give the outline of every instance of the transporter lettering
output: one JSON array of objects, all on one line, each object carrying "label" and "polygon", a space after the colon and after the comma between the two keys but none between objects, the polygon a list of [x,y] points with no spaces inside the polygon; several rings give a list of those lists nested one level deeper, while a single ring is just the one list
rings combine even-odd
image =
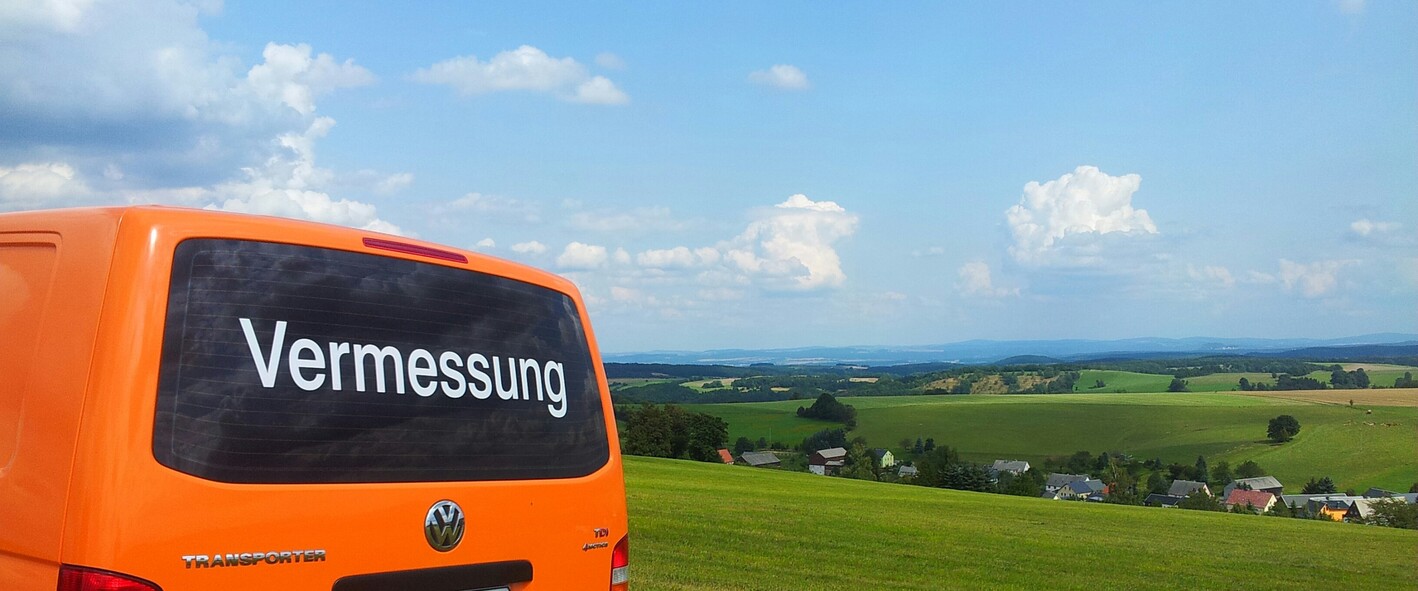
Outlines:
[{"label": "transporter lettering", "polygon": [[326,561],[326,550],[304,550],[302,551],[282,551],[247,553],[232,553],[208,555],[185,555],[181,557],[187,569],[216,568],[242,566],[252,566],[262,564],[277,564],[322,562]]},{"label": "transporter lettering", "polygon": [[347,371],[353,371],[353,391],[365,393],[370,385],[365,360],[373,359],[373,389],[386,394],[391,373],[394,393],[405,394],[407,389],[424,398],[439,392],[455,400],[469,393],[475,399],[486,400],[495,394],[499,399],[530,401],[535,390],[535,400],[549,403],[545,406],[552,417],[562,419],[567,413],[565,371],[562,362],[483,355],[444,351],[436,355],[421,347],[406,354],[396,347],[328,341],[324,346],[308,338],[297,339],[286,348],[287,321],[277,321],[267,347],[263,347],[251,320],[241,317],[239,321],[263,388],[274,388],[284,360],[291,380],[302,390],[313,391],[327,386],[334,391],[342,391],[348,386]]}]

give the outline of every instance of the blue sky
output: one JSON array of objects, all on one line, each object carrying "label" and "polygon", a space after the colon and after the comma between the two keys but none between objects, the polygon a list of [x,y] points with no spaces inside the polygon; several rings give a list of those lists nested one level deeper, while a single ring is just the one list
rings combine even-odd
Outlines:
[{"label": "blue sky", "polygon": [[159,203],[283,215],[413,236],[532,264],[569,276],[583,289],[601,345],[606,351],[934,343],[975,339],[1123,338],[1139,336],[1336,337],[1383,331],[1418,332],[1418,31],[1418,4],[1403,2],[890,4],[887,8],[813,3],[425,3],[384,7],[336,3],[11,0],[0,12],[0,210],[135,203]]}]

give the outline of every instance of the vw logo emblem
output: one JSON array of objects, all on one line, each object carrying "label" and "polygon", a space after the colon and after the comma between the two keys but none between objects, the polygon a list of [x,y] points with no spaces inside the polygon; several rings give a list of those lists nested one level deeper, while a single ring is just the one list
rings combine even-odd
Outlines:
[{"label": "vw logo emblem", "polygon": [[450,551],[459,544],[463,536],[465,528],[465,521],[464,514],[459,505],[450,500],[441,500],[433,505],[428,511],[425,521],[425,533],[426,539],[430,546],[437,551],[442,552]]}]

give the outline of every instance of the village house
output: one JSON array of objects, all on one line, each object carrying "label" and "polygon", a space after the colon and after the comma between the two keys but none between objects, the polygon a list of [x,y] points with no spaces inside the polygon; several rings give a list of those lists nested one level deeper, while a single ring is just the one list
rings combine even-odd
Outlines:
[{"label": "village house", "polygon": [[847,453],[846,448],[836,447],[816,451],[809,457],[809,471],[814,474],[823,475],[835,475],[844,466]]},{"label": "village house", "polygon": [[1181,497],[1163,494],[1153,493],[1147,496],[1144,501],[1144,505],[1149,506],[1153,506],[1167,508],[1175,508],[1186,497]]},{"label": "village house", "polygon": [[1235,488],[1225,497],[1225,506],[1228,511],[1236,507],[1250,507],[1253,512],[1262,513],[1269,511],[1276,502],[1276,497],[1269,492],[1258,490],[1248,490],[1241,488]]},{"label": "village house", "polygon": [[1283,494],[1283,486],[1276,478],[1269,476],[1263,476],[1259,477],[1237,479],[1226,485],[1223,491],[1223,498],[1227,498],[1233,490],[1240,489],[1245,489],[1268,492],[1278,497]]},{"label": "village house", "polygon": [[1044,489],[1047,492],[1057,492],[1071,482],[1091,479],[1088,475],[1063,474],[1059,473],[1050,473],[1047,478]]},{"label": "village house", "polygon": [[886,449],[877,448],[870,451],[870,452],[874,461],[882,468],[888,468],[896,465],[896,461],[892,452]]},{"label": "village house", "polygon": [[725,464],[734,464],[734,459],[731,453],[728,449],[719,449],[717,451],[721,461]]},{"label": "village house", "polygon": [[771,452],[745,452],[740,455],[740,460],[747,465],[754,467],[773,468],[779,467],[781,463],[779,458]]},{"label": "village house", "polygon": [[1173,496],[1185,497],[1197,490],[1200,490],[1208,496],[1213,496],[1207,484],[1203,482],[1184,480],[1179,479],[1172,482],[1167,494]]},{"label": "village house", "polygon": [[1085,479],[1087,480],[1076,480],[1067,484],[1058,491],[1058,497],[1067,500],[1078,500],[1101,501],[1107,493],[1108,487],[1100,480]]},{"label": "village house", "polygon": [[993,475],[998,476],[998,474],[1006,472],[1018,475],[1026,472],[1030,469],[1030,465],[1027,461],[1011,460],[995,460],[990,469]]},{"label": "village house", "polygon": [[898,472],[898,477],[904,480],[909,479],[913,479],[918,476],[918,470],[916,467],[909,465],[900,465]]}]

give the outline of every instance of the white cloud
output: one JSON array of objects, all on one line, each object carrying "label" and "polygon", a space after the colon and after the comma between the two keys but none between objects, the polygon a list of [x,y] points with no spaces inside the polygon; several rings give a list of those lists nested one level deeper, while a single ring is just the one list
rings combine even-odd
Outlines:
[{"label": "white cloud", "polygon": [[76,199],[88,196],[91,191],[72,166],[65,163],[51,162],[47,163],[25,163],[10,167],[0,166],[0,209],[29,208],[73,203]]},{"label": "white cloud", "polygon": [[616,54],[609,52],[601,52],[595,58],[595,63],[603,68],[614,70],[624,70],[627,66],[623,59]]},{"label": "white cloud", "polygon": [[1340,11],[1346,14],[1356,15],[1364,12],[1366,8],[1366,0],[1337,0],[1337,4]]},{"label": "white cloud", "polygon": [[1306,298],[1316,298],[1327,294],[1334,290],[1338,283],[1339,270],[1354,263],[1354,261],[1333,260],[1319,261],[1308,264],[1297,263],[1281,258],[1279,272],[1276,276],[1287,292],[1298,288]]},{"label": "white cloud", "polygon": [[1195,282],[1218,286],[1229,289],[1235,285],[1236,281],[1232,274],[1226,267],[1218,266],[1204,266],[1199,268],[1192,265],[1188,264],[1187,269],[1188,277]]},{"label": "white cloud", "polygon": [[[1095,239],[1106,235],[1129,237],[1159,233],[1146,210],[1133,208],[1131,201],[1140,184],[1140,175],[1130,174],[1116,177],[1107,174],[1092,166],[1080,166],[1072,172],[1042,184],[1032,181],[1025,185],[1022,201],[1005,212],[1014,242],[1007,250],[1018,262],[1028,265],[1097,265],[1104,261]],[[1081,249],[1069,248],[1077,245],[1086,245]]]},{"label": "white cloud", "polygon": [[375,183],[373,187],[373,191],[378,194],[385,195],[393,194],[403,190],[412,184],[414,177],[411,173],[397,173],[383,178]]},{"label": "white cloud", "polygon": [[262,168],[245,168],[246,180],[220,184],[209,192],[209,198],[221,202],[213,208],[229,211],[306,219],[393,234],[403,233],[398,227],[379,218],[373,205],[348,199],[337,199],[319,190],[330,183],[334,176],[333,172],[315,166],[314,142],[325,136],[334,125],[334,119],[322,117],[316,119],[303,134],[283,134],[278,141],[289,152],[272,156]]},{"label": "white cloud", "polygon": [[340,88],[356,87],[371,84],[376,80],[373,74],[348,59],[338,64],[333,57],[324,53],[312,57],[312,49],[308,44],[288,45],[268,43],[263,51],[264,63],[253,67],[247,74],[247,82],[255,94],[270,100],[276,100],[304,115],[309,115],[315,111],[314,98]]},{"label": "white cloud", "polygon": [[462,56],[449,59],[418,70],[411,76],[414,81],[422,83],[448,85],[463,96],[472,96],[503,91],[529,91],[550,93],[565,101],[598,104],[624,104],[630,99],[608,79],[590,74],[583,65],[571,58],[552,58],[536,47],[524,45],[515,50],[500,52],[484,63],[474,56]]},{"label": "white cloud", "polygon": [[831,201],[814,201],[798,193],[764,213],[739,236],[717,248],[730,267],[772,289],[807,290],[839,286],[847,279],[834,245],[837,241],[849,237],[855,232],[857,217]]},{"label": "white cloud", "polygon": [[810,83],[805,73],[794,65],[780,64],[764,70],[754,71],[749,74],[749,80],[755,83],[784,90],[805,90],[810,88]]},{"label": "white cloud", "polygon": [[452,213],[474,213],[481,217],[490,217],[532,224],[541,222],[540,209],[536,204],[508,197],[471,192],[438,208],[439,212]]},{"label": "white cloud", "polygon": [[496,247],[496,243],[494,239],[489,237],[478,241],[474,246],[475,249],[480,250],[484,250],[491,249]]},{"label": "white cloud", "polygon": [[556,262],[559,267],[574,270],[588,270],[604,267],[609,257],[606,247],[602,246],[585,244],[578,242],[573,242],[568,244],[557,258]]},{"label": "white cloud", "polygon": [[521,254],[527,254],[538,255],[547,251],[548,247],[542,243],[534,240],[515,244],[511,247],[511,251]]},{"label": "white cloud", "polygon": [[574,228],[591,231],[621,234],[633,232],[669,232],[683,229],[686,225],[674,219],[669,209],[661,206],[655,206],[628,210],[588,212],[578,212],[569,217],[569,224]]},{"label": "white cloud", "polygon": [[957,286],[964,295],[992,298],[996,298],[1008,296],[1016,296],[1020,293],[1018,288],[1012,288],[996,287],[993,283],[991,270],[987,263],[980,261],[971,261],[960,267],[957,273],[960,279]]},{"label": "white cloud", "polygon": [[687,268],[698,264],[698,259],[690,249],[681,245],[671,249],[653,250],[644,251],[636,255],[636,263],[643,267],[658,268]]}]

